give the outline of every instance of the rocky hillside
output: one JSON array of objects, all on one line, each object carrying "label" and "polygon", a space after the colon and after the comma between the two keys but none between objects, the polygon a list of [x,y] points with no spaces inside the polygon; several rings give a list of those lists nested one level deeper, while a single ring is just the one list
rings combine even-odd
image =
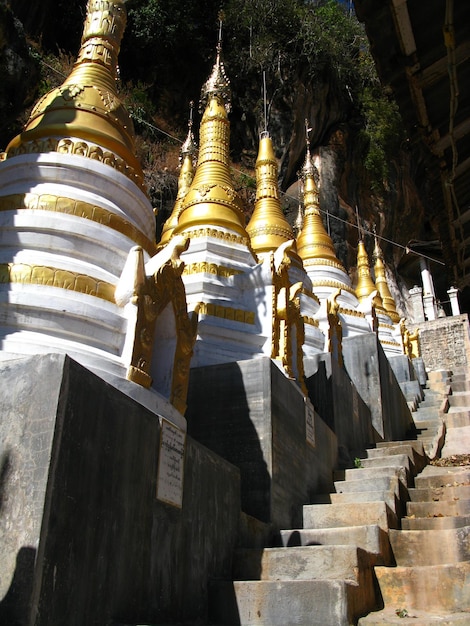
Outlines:
[{"label": "rocky hillside", "polygon": [[[245,196],[248,214],[254,186],[253,171],[259,131],[264,129],[263,71],[267,89],[267,123],[278,153],[286,213],[294,219],[297,213],[299,192],[297,175],[305,155],[305,119],[309,121],[312,149],[320,158],[321,204],[340,259],[354,276],[356,246],[358,237],[356,207],[361,228],[383,237],[382,246],[395,288],[395,294],[405,314],[403,295],[419,278],[406,250],[410,241],[432,241],[438,238],[425,215],[426,194],[424,169],[407,140],[396,107],[379,85],[362,26],[344,5],[333,0],[305,3],[299,0],[226,0],[224,7],[224,61],[232,84],[231,145],[235,180]],[[220,1],[210,0],[128,0],[128,26],[120,55],[122,96],[131,112],[139,135],[138,148],[145,166],[151,199],[160,212],[159,227],[172,207],[176,193],[179,140],[185,139],[189,100],[198,101],[200,88],[210,70],[214,57]],[[0,45],[0,73],[4,87],[0,101],[0,141],[3,146],[23,122],[26,108],[42,93],[61,81],[78,49],[86,0],[45,0],[32,6],[30,0],[10,0],[10,8],[1,4]],[[372,235],[365,235],[366,246],[372,251]],[[443,276],[443,289],[450,287]]]}]

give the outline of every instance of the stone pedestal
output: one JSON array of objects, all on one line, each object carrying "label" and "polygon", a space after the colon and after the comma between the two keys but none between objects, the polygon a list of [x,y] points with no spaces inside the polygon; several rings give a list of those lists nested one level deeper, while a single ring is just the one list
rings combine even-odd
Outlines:
[{"label": "stone pedestal", "polygon": [[230,577],[232,553],[237,540],[240,507],[239,470],[187,437],[184,456],[182,509],[156,499],[162,419],[64,355],[52,354],[4,361],[0,365],[0,450],[2,485],[2,508],[0,518],[0,623],[34,626],[128,623],[173,623],[205,620],[207,612],[207,586],[210,578]]},{"label": "stone pedestal", "polygon": [[377,441],[403,439],[413,424],[412,417],[406,401],[386,356],[375,333],[368,334],[343,340],[343,355],[345,369],[371,412],[373,426],[376,432]]},{"label": "stone pedestal", "polygon": [[302,523],[302,505],[308,503],[312,494],[328,491],[332,488],[332,471],[337,465],[337,439],[334,433],[317,415],[313,415],[313,430],[316,443],[314,448],[307,440],[305,400],[297,385],[286,377],[270,358],[262,358],[191,369],[187,412],[188,430],[192,437],[235,465],[240,469],[242,510],[246,513],[272,525],[273,529],[301,527]]}]

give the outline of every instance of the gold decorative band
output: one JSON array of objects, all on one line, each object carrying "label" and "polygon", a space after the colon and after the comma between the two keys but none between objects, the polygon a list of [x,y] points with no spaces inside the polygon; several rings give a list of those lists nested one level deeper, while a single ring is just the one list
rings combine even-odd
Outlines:
[{"label": "gold decorative band", "polygon": [[199,305],[199,314],[204,314],[235,321],[253,325],[255,322],[255,313],[251,311],[247,311],[225,306],[220,304],[200,302]]},{"label": "gold decorative band", "polygon": [[343,314],[346,315],[358,317],[365,318],[365,313],[357,310],[340,307],[338,312]]},{"label": "gold decorative band", "polygon": [[106,226],[126,236],[153,256],[156,252],[156,245],[127,220],[105,209],[87,202],[76,200],[71,198],[46,194],[38,194],[26,193],[24,194],[16,194],[0,197],[0,211],[28,209],[33,209],[56,212],[71,215],[89,220]]},{"label": "gold decorative band", "polygon": [[218,265],[214,263],[211,263],[204,261],[200,262],[197,262],[185,265],[183,273],[185,275],[197,274],[202,273],[207,273],[221,277],[228,277],[239,274],[243,274],[244,271],[233,268]]},{"label": "gold decorative band", "polygon": [[111,284],[94,278],[87,275],[47,266],[39,266],[17,263],[5,263],[0,265],[0,284],[18,283],[23,284],[40,285],[56,287],[93,296],[114,303],[115,286]]},{"label": "gold decorative band", "polygon": [[356,295],[354,290],[350,287],[339,281],[333,280],[326,279],[320,280],[312,281],[312,285],[315,289],[315,287],[321,287],[325,286],[343,290],[352,294]]},{"label": "gold decorative band", "polygon": [[224,240],[231,243],[237,243],[242,245],[249,246],[250,244],[248,238],[237,235],[233,233],[228,233],[218,230],[214,228],[199,228],[201,229],[190,230],[184,231],[184,235],[190,238],[207,237],[212,237]]},{"label": "gold decorative band", "polygon": [[304,316],[302,318],[305,324],[316,327],[319,327],[319,320],[310,317]]},{"label": "gold decorative band", "polygon": [[144,181],[141,174],[113,152],[105,150],[96,144],[75,138],[65,138],[45,137],[47,138],[34,140],[20,144],[18,147],[12,148],[5,155],[3,159],[10,158],[23,154],[32,153],[41,153],[56,152],[66,154],[71,154],[86,157],[103,163],[119,171],[135,183],[140,188],[144,190]]},{"label": "gold decorative band", "polygon": [[394,347],[398,347],[401,348],[400,344],[398,342],[383,340],[379,338],[380,339],[380,343],[385,345],[389,345]]}]

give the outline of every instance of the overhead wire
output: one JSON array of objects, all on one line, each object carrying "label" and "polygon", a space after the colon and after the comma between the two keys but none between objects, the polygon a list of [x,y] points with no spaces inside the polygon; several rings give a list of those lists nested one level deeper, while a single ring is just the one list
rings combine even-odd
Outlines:
[{"label": "overhead wire", "polygon": [[[328,221],[328,227],[331,218],[349,226],[357,229],[360,237],[365,234],[373,236],[375,235],[378,239],[403,250],[416,256],[421,257],[441,265],[445,265],[445,263],[437,259],[411,249],[409,246],[401,244],[385,237],[373,234],[373,232],[351,222],[329,212],[319,208],[320,212],[324,214]],[[178,143],[183,145],[183,140],[168,132],[145,120],[134,111],[130,111],[130,117],[136,121]],[[286,192],[279,190],[281,195],[290,200],[296,202],[299,200]],[[42,63],[60,75],[65,76],[64,74],[40,58],[41,63]],[[246,174],[246,173],[232,166],[232,170],[239,174]]]}]

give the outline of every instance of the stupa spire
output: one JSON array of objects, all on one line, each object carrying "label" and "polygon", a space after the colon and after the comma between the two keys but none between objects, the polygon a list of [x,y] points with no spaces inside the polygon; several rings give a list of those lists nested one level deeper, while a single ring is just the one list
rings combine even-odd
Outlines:
[{"label": "stupa spire", "polygon": [[143,175],[141,167],[135,156],[134,131],[132,121],[118,98],[116,86],[118,70],[118,55],[127,17],[124,0],[88,0],[87,13],[79,54],[72,71],[64,83],[41,98],[34,108],[23,132],[13,140],[6,149],[7,157],[26,151],[31,152],[49,152],[55,150],[92,158],[103,162],[123,172],[142,187]]},{"label": "stupa spire", "polygon": [[184,200],[178,224],[174,230],[174,234],[184,233],[191,238],[192,233],[208,228],[220,228],[238,234],[248,241],[242,203],[234,187],[230,169],[229,149],[230,135],[230,126],[227,115],[230,108],[230,83],[226,74],[222,58],[222,28],[220,22],[216,59],[212,72],[202,89],[200,103],[204,111],[200,127],[199,140],[200,144],[198,161],[193,182]]},{"label": "stupa spire", "polygon": [[375,262],[374,266],[375,278],[375,285],[382,299],[384,309],[389,316],[393,323],[397,323],[399,321],[400,317],[396,309],[395,302],[391,294],[386,277],[382,251],[379,244],[377,236],[375,234],[375,245],[374,252]]},{"label": "stupa spire", "polygon": [[[252,249],[258,254],[263,253],[274,252],[281,244],[294,239],[293,230],[282,212],[278,181],[278,167],[273,148],[272,140],[267,129],[266,105],[264,118],[265,128],[260,137],[258,154],[255,167],[257,184],[255,206],[252,216],[247,226],[247,231],[250,237]],[[264,99],[266,104],[266,89],[264,81]]]},{"label": "stupa spire", "polygon": [[158,249],[164,247],[170,240],[173,234],[174,229],[177,225],[183,202],[193,180],[195,161],[197,154],[197,146],[192,129],[193,125],[193,114],[194,104],[191,100],[190,105],[190,111],[188,123],[188,132],[185,140],[182,145],[180,153],[180,172],[178,180],[178,189],[177,196],[173,210],[171,214],[163,226],[161,239],[158,245]]},{"label": "stupa spire", "polygon": [[319,208],[319,195],[314,176],[314,167],[310,151],[309,133],[311,129],[308,126],[308,120],[305,121],[306,135],[306,158],[301,172],[303,181],[304,217],[304,222],[300,233],[297,238],[297,249],[298,253],[305,265],[313,262],[324,261],[339,268],[344,272],[344,268],[337,258],[333,242],[331,238],[326,231],[322,220]]}]

